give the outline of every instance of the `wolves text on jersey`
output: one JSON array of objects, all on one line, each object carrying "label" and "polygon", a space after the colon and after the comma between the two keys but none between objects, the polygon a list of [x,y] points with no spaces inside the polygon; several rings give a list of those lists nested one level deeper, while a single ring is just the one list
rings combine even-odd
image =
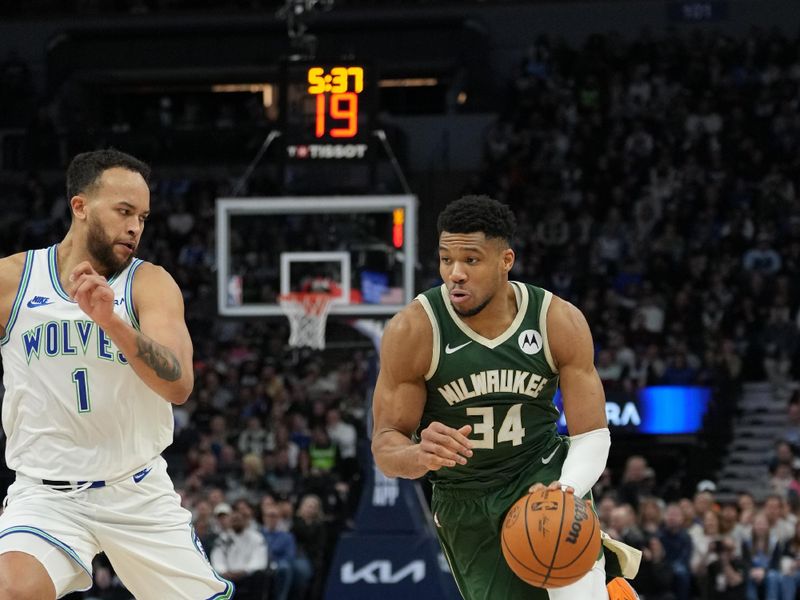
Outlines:
[{"label": "wolves text on jersey", "polygon": [[39,361],[43,350],[46,357],[77,355],[79,347],[85,356],[90,346],[92,337],[96,338],[95,344],[98,358],[110,361],[116,360],[121,364],[126,365],[127,361],[122,353],[112,348],[112,343],[103,330],[90,320],[59,320],[41,324],[26,331],[21,334],[21,340],[24,346],[24,353],[29,364],[33,356]]}]

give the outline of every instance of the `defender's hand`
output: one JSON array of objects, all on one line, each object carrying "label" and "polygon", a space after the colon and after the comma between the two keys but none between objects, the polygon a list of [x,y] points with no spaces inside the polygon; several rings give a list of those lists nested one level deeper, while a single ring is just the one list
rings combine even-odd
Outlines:
[{"label": "defender's hand", "polygon": [[466,437],[470,434],[472,429],[470,425],[465,425],[456,430],[439,422],[433,422],[420,433],[421,442],[417,445],[419,454],[418,462],[429,470],[436,471],[443,467],[453,467],[457,464],[467,464],[467,458],[472,456],[472,442]]},{"label": "defender's hand", "polygon": [[87,260],[76,266],[69,278],[68,292],[86,314],[101,327],[108,323],[114,315],[114,293],[105,278],[97,273]]}]

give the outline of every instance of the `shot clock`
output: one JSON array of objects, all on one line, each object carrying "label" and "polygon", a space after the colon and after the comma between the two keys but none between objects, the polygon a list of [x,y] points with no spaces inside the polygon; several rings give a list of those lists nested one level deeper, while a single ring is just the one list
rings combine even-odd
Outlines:
[{"label": "shot clock", "polygon": [[283,73],[281,91],[281,121],[286,147],[286,158],[290,160],[358,160],[367,158],[371,135],[375,88],[371,70],[363,64],[350,62],[335,62],[287,61],[283,63]]}]

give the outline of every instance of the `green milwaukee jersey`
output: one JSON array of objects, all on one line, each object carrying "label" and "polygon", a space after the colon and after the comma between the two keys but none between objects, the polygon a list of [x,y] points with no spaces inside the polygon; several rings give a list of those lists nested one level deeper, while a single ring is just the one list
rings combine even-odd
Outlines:
[{"label": "green milwaukee jersey", "polygon": [[420,431],[436,420],[456,429],[468,424],[472,426],[473,455],[466,464],[434,471],[429,474],[434,484],[441,488],[475,489],[495,487],[510,481],[533,461],[545,456],[545,452],[559,447],[556,424],[559,415],[552,401],[558,385],[558,374],[548,346],[546,316],[553,294],[540,288],[518,282],[511,282],[516,295],[518,312],[508,329],[494,339],[485,338],[469,328],[453,310],[445,284],[416,296],[430,319],[433,330],[433,348],[431,366],[426,376],[427,398],[420,426]]}]

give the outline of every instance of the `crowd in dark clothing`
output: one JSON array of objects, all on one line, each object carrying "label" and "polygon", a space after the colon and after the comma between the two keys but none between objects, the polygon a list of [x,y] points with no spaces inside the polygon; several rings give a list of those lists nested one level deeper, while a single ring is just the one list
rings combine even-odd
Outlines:
[{"label": "crowd in dark clothing", "polygon": [[[734,411],[738,385],[744,379],[769,379],[779,391],[800,377],[799,317],[800,205],[796,197],[800,164],[800,40],[755,29],[741,38],[699,32],[658,37],[644,33],[630,42],[615,36],[595,36],[579,49],[542,36],[521,62],[506,104],[485,139],[485,166],[465,187],[465,192],[486,193],[510,204],[519,219],[514,278],[534,282],[575,303],[586,315],[597,343],[597,367],[606,389],[635,390],[646,385],[712,385],[719,410]],[[230,179],[159,176],[156,163],[152,215],[148,222],[140,256],[166,267],[183,290],[188,325],[194,342],[196,386],[188,404],[175,408],[176,440],[167,453],[170,469],[206,550],[223,572],[247,572],[239,586],[256,596],[268,580],[275,598],[319,598],[337,534],[349,526],[358,494],[358,457],[366,436],[366,406],[376,363],[373,348],[331,361],[287,349],[288,327],[281,321],[223,319],[216,316],[214,199],[230,192]],[[738,503],[718,506],[710,488],[691,498],[658,498],[645,462],[618,477],[608,473],[595,489],[603,522],[610,532],[644,551],[643,567],[634,585],[646,600],[705,598],[794,600],[800,542],[789,483],[764,501],[743,496]],[[1,179],[0,190],[6,210],[0,218],[0,256],[58,242],[70,223],[62,182],[32,171],[25,180]],[[97,562],[94,598],[126,597],[101,557]],[[13,68],[0,69],[0,97],[28,84],[24,68],[15,58]],[[435,281],[435,265],[424,265],[417,281]],[[253,558],[253,564],[237,565],[240,557]]]},{"label": "crowd in dark clothing", "polygon": [[704,32],[656,37],[645,32],[629,43],[616,36],[594,36],[580,49],[546,37],[538,38],[520,64],[508,106],[489,131],[485,145],[486,167],[467,187],[510,203],[523,224],[517,244],[520,278],[539,282],[579,306],[586,314],[598,343],[597,364],[606,387],[703,383],[722,387],[726,397],[737,379],[770,379],[780,386],[800,375],[798,324],[800,251],[800,204],[796,196],[800,167],[800,39],[756,29],[742,38]]}]

